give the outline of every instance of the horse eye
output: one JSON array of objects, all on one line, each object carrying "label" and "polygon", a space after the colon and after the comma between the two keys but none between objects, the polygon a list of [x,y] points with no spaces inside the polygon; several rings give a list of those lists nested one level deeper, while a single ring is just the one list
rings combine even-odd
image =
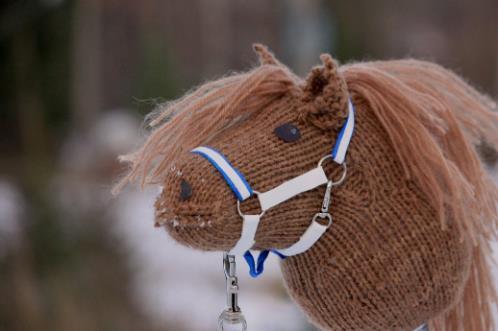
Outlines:
[{"label": "horse eye", "polygon": [[293,142],[299,140],[301,136],[299,129],[297,127],[290,123],[286,123],[274,129],[274,133],[281,139],[285,142]]}]

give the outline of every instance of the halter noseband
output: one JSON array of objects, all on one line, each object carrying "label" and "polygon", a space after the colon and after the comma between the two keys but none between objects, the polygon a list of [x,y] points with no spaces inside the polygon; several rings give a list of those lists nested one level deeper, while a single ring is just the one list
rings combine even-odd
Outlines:
[{"label": "halter noseband", "polygon": [[[325,184],[327,185],[321,211],[314,216],[310,225],[297,242],[287,248],[278,250],[270,250],[282,258],[303,253],[314,245],[332,224],[332,218],[328,211],[330,200],[331,188],[342,183],[346,176],[347,167],[344,163],[349,144],[353,135],[355,122],[355,109],[350,99],[348,105],[348,116],[339,134],[331,153],[323,157],[318,163],[317,167],[299,176],[293,178],[266,192],[262,193],[252,189],[245,177],[235,168],[231,164],[225,156],[215,149],[208,147],[197,147],[191,151],[204,157],[219,171],[237,198],[237,209],[243,220],[243,224],[240,238],[236,244],[230,251],[229,255],[243,255],[249,266],[251,276],[256,277],[264,271],[264,263],[270,251],[266,249],[260,253],[256,263],[250,251],[255,242],[255,237],[261,218],[267,210],[300,194]],[[343,173],[340,179],[335,182],[328,179],[322,166],[323,162],[329,158],[343,167]],[[258,197],[262,212],[258,215],[244,215],[240,209],[240,203],[254,195]],[[327,220],[326,224],[320,224],[319,219]]]}]

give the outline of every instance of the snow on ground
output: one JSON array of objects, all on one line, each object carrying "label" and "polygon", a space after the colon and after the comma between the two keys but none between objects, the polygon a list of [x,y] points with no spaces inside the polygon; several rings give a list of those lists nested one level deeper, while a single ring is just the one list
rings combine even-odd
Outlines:
[{"label": "snow on ground", "polygon": [[[133,273],[133,297],[137,298],[137,303],[151,319],[157,321],[158,326],[176,324],[185,326],[187,330],[215,330],[217,326],[217,319],[225,305],[225,281],[222,265],[222,254],[196,251],[182,246],[169,237],[164,229],[153,227],[153,203],[157,194],[157,190],[151,189],[144,192],[131,189],[122,193],[109,204],[113,231],[124,245]],[[277,259],[273,257],[267,261],[265,274],[257,279],[250,278],[244,261],[239,260],[237,265],[241,293],[239,303],[248,322],[250,331],[297,331],[310,330],[304,316],[285,294]],[[62,160],[78,160],[63,166],[72,172],[87,171],[96,161],[120,154],[133,148],[139,139],[136,134],[137,121],[124,112],[112,111],[100,120],[90,136],[83,139],[76,137],[64,148]],[[63,210],[86,210],[85,205],[95,205],[95,200],[107,205],[108,200],[100,195],[105,189],[101,187],[90,189],[85,186],[95,186],[96,182],[85,185],[79,184],[86,193],[91,192],[85,199],[59,199],[65,202]],[[62,190],[56,190],[59,197],[74,196]],[[88,204],[83,203],[82,208],[74,208],[82,200],[89,200]]]},{"label": "snow on ground", "polygon": [[[125,192],[116,200],[113,206],[114,227],[116,235],[122,238],[129,252],[131,266],[135,270],[134,289],[139,304],[148,315],[160,325],[173,322],[184,325],[190,330],[215,330],[217,317],[225,305],[225,282],[221,264],[221,253],[209,253],[197,251],[184,247],[173,241],[162,228],[153,228],[153,202],[157,193],[153,189],[145,192]],[[240,303],[251,331],[301,331],[310,328],[298,308],[283,294],[282,281],[277,259],[273,256],[269,261],[264,275],[257,279],[251,279],[248,275],[247,268],[243,260],[238,260],[238,273],[241,290]],[[498,243],[493,243],[494,257],[498,260]],[[495,281],[498,281],[498,269],[494,268]],[[498,181],[498,172],[494,172],[494,180]]]},{"label": "snow on ground", "polygon": [[[139,304],[149,316],[158,321],[159,325],[177,321],[179,325],[184,325],[190,330],[215,330],[217,319],[225,304],[225,280],[222,267],[222,253],[209,253],[197,251],[181,246],[168,236],[164,229],[153,227],[153,202],[157,193],[150,190],[145,192],[125,192],[113,203],[113,212],[115,232],[124,241],[130,255],[130,263],[135,272],[134,289]],[[239,303],[248,322],[250,331],[301,331],[308,329],[308,325],[299,309],[285,296],[277,258],[273,257],[267,263],[264,275],[257,279],[253,279],[248,276],[248,269],[242,260],[237,261],[239,283],[241,290]]]}]

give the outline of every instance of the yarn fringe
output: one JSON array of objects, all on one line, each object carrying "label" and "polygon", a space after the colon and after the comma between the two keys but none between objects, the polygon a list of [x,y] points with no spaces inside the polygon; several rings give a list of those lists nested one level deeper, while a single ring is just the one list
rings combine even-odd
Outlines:
[{"label": "yarn fringe", "polygon": [[[476,91],[454,74],[434,64],[413,60],[358,63],[338,68],[348,85],[349,93],[355,98],[367,102],[385,129],[402,165],[407,179],[415,181],[427,196],[438,213],[442,228],[446,228],[450,220],[460,229],[461,241],[470,240],[474,243],[474,257],[466,286],[460,300],[440,317],[430,322],[431,331],[492,331],[494,327],[491,309],[498,301],[490,273],[489,240],[496,238],[498,192],[479,159],[474,146],[484,141],[498,150],[498,115],[490,110],[497,105]],[[142,147],[121,159],[131,165],[129,172],[113,190],[116,195],[127,183],[139,181],[142,187],[149,184],[160,184],[177,156],[201,144],[206,144],[216,135],[261,111],[287,93],[293,93],[298,101],[303,93],[303,81],[278,62],[264,46],[256,45],[255,50],[259,54],[261,65],[248,72],[237,74],[207,83],[178,100],[164,105],[149,118],[148,126],[152,131]]]},{"label": "yarn fringe", "polygon": [[173,160],[182,152],[191,150],[201,144],[208,144],[209,140],[227,128],[233,126],[266,108],[270,104],[285,94],[290,93],[299,94],[299,78],[293,74],[285,67],[279,64],[264,46],[256,44],[254,47],[260,58],[261,65],[246,73],[237,74],[204,84],[191,93],[176,101],[163,105],[149,117],[148,128],[153,130],[141,148],[134,152],[120,157],[121,161],[131,164],[129,172],[112,190],[112,194],[118,194],[128,183],[140,181],[141,187],[151,184],[160,184],[164,179],[164,175],[169,167],[173,166]]},{"label": "yarn fringe", "polygon": [[496,104],[472,88],[453,73],[437,65],[414,60],[361,63],[349,65],[341,68],[347,82],[350,93],[360,97],[367,102],[385,128],[404,168],[406,178],[415,180],[437,210],[444,230],[449,219],[455,222],[460,232],[462,241],[471,240],[474,245],[473,260],[468,281],[460,300],[443,315],[430,322],[430,331],[491,331],[495,328],[491,308],[497,304],[496,290],[492,281],[489,240],[496,239],[498,191],[495,185],[486,172],[476,152],[475,146],[484,141],[498,150],[498,114],[490,110],[496,108]]}]

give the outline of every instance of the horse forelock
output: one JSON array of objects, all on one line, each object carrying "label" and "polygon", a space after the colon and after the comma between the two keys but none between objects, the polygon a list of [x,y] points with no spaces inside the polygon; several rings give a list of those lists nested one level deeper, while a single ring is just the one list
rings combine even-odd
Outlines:
[{"label": "horse forelock", "polygon": [[178,100],[161,105],[146,119],[146,126],[150,131],[143,144],[137,151],[120,157],[124,162],[128,162],[130,166],[128,174],[115,186],[113,193],[118,193],[127,183],[139,180],[142,187],[151,184],[160,184],[167,169],[174,165],[175,158],[180,154],[208,141],[227,128],[246,120],[256,113],[263,111],[265,107],[285,94],[296,94],[299,89],[299,79],[285,67],[279,64],[263,64],[247,72],[235,74],[213,81],[207,82]]}]

